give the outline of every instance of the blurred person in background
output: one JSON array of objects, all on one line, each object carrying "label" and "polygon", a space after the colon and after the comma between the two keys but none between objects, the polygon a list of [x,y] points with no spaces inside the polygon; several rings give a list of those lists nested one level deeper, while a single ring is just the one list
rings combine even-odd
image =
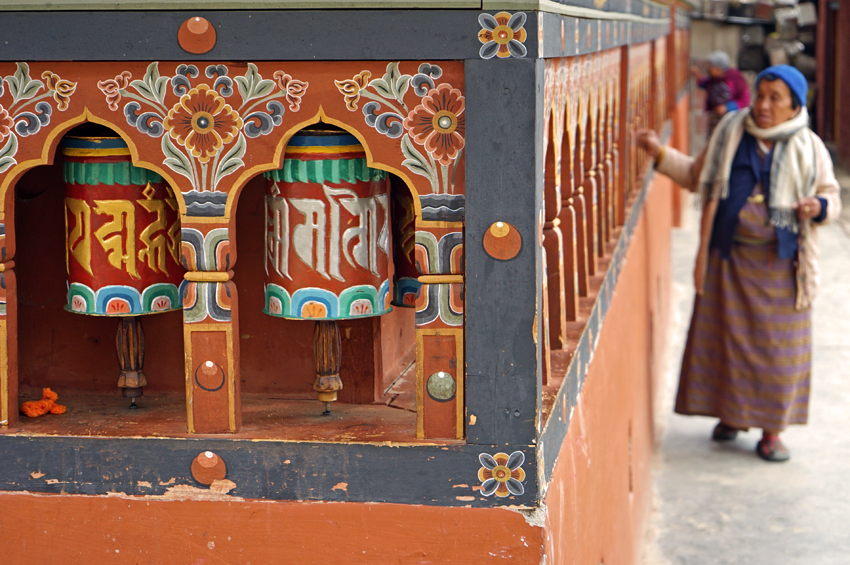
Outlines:
[{"label": "blurred person in background", "polygon": [[768,68],[757,76],[754,106],[725,114],[703,152],[695,159],[661,144],[655,131],[640,130],[636,143],[656,159],[656,170],[696,193],[702,208],[699,245],[694,274],[697,295],[684,355],[676,403],[676,413],[719,417],[711,439],[722,443],[735,440],[739,431],[754,427],[764,430],[755,450],[766,461],[786,461],[790,454],[778,436],[788,425],[807,424],[812,358],[811,308],[819,283],[818,227],[835,219],[841,212],[840,190],[829,154],[822,140],[809,129],[809,118],[805,104],[808,88],[805,77],[795,68],[783,64]]},{"label": "blurred person in background", "polygon": [[706,104],[705,109],[709,117],[708,136],[710,137],[721,118],[728,112],[748,107],[750,103],[750,90],[746,80],[739,70],[731,66],[729,55],[722,51],[715,51],[708,56],[709,72],[708,77],[703,77],[698,68],[693,67],[691,71],[699,87],[706,90]]}]

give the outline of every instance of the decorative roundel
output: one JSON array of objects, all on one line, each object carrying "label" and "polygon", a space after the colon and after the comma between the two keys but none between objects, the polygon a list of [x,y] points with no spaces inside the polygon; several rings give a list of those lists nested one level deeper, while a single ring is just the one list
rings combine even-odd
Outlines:
[{"label": "decorative roundel", "polygon": [[446,402],[451,400],[455,397],[456,391],[456,383],[453,377],[448,373],[440,371],[429,376],[426,385],[426,389],[430,397],[437,402]]},{"label": "decorative roundel", "polygon": [[484,248],[487,254],[496,259],[505,261],[512,259],[517,256],[521,249],[522,245],[522,239],[518,230],[509,223],[499,221],[492,224],[484,234],[483,243]]},{"label": "decorative roundel", "polygon": [[193,478],[201,484],[210,485],[216,480],[224,479],[226,475],[226,466],[223,460],[217,455],[210,451],[205,451],[197,456],[193,461],[191,465],[191,471]]},{"label": "decorative roundel", "polygon": [[181,48],[190,53],[197,54],[207,53],[214,48],[217,39],[215,29],[209,21],[202,17],[192,17],[185,21],[178,30],[178,42]]}]

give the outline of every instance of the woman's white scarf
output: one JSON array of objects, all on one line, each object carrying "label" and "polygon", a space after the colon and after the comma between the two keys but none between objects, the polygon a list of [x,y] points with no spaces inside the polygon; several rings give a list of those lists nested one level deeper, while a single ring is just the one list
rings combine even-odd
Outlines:
[{"label": "woman's white scarf", "polygon": [[774,142],[773,155],[770,173],[770,186],[765,188],[768,194],[770,224],[775,227],[788,229],[795,233],[799,231],[798,220],[792,205],[801,198],[814,195],[817,170],[817,147],[810,129],[807,109],[803,107],[794,118],[771,128],[762,129],[755,124],[749,108],[727,114],[718,125],[710,140],[703,169],[699,181],[699,189],[702,203],[715,199],[725,199],[728,195],[731,166],[745,130],[758,139]]}]

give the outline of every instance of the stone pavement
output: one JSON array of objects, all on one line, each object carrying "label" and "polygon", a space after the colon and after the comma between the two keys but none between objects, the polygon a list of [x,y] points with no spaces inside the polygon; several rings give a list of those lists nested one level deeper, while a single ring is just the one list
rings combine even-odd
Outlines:
[{"label": "stone pavement", "polygon": [[[690,206],[684,229],[673,230],[673,286],[671,332],[664,396],[656,423],[656,437],[662,438],[654,460],[654,500],[642,560],[643,565],[845,565],[850,563],[850,411],[850,190],[845,189],[843,220],[820,230],[822,285],[813,313],[813,374],[809,425],[790,427],[782,437],[792,456],[787,463],[766,463],[753,453],[762,430],[743,432],[732,445],[720,445],[708,439],[717,420],[701,417],[686,417],[671,413],[694,293],[691,276],[697,244],[696,217]],[[842,184],[850,189],[850,175],[842,175]]]}]

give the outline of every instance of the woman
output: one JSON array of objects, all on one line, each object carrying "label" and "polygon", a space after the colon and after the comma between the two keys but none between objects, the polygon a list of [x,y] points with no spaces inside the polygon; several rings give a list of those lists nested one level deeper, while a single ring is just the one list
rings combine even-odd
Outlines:
[{"label": "woman", "polygon": [[811,307],[819,282],[817,228],[840,215],[840,190],[834,174],[831,158],[822,141],[808,127],[808,115],[805,104],[808,86],[802,74],[791,66],[783,65],[767,68],[757,77],[754,106],[725,115],[705,150],[695,159],[661,145],[655,131],[638,131],[637,143],[656,158],[656,170],[698,194],[702,205],[701,238],[694,274],[697,295],[683,363],[676,405],[676,413],[719,417],[712,438],[717,441],[733,441],[740,430],[756,427],[764,431],[755,451],[767,461],[786,461],[790,455],[778,436],[787,425],[807,423],[811,360]]},{"label": "woman", "polygon": [[691,71],[698,86],[706,90],[706,111],[709,115],[709,137],[721,118],[728,112],[748,107],[750,103],[750,90],[745,78],[738,70],[731,66],[731,62],[728,55],[722,51],[715,51],[708,56],[709,70],[709,76],[704,78],[695,66]]}]

